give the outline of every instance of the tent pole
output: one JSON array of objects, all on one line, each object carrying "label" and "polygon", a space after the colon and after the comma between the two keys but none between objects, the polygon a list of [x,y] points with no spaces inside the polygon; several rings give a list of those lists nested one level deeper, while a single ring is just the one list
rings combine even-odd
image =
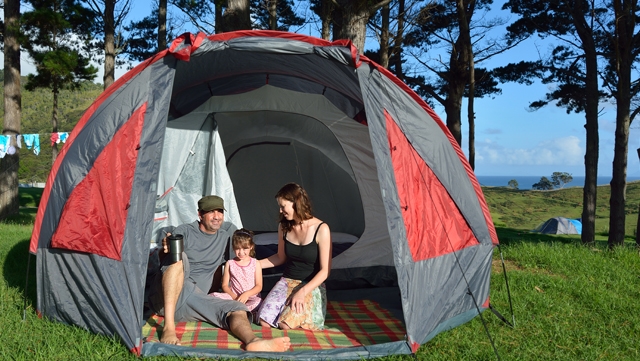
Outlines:
[{"label": "tent pole", "polygon": [[29,274],[30,268],[31,252],[28,252],[28,258],[26,274],[24,297],[23,318],[23,323],[26,319],[27,302],[28,286]]},{"label": "tent pole", "polygon": [[[500,255],[503,270],[503,274],[504,274],[508,297],[511,315],[512,317],[512,323],[510,326],[514,329],[516,324],[515,320],[515,317],[513,309],[512,301],[508,280],[506,268],[501,248],[500,244],[497,244]],[[495,310],[494,313],[496,312]]]},{"label": "tent pole", "polygon": [[498,352],[494,342],[488,329],[488,327],[483,317],[480,309],[478,305],[477,301],[470,288],[468,282],[467,284],[468,294],[471,296],[478,313],[479,316],[487,335],[489,339],[497,359],[498,360],[500,361],[499,353]]}]

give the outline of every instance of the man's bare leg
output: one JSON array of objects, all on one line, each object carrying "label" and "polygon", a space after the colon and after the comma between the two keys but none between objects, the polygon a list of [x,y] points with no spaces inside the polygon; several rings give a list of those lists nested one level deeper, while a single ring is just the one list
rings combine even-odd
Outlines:
[{"label": "man's bare leg", "polygon": [[280,352],[288,351],[290,347],[290,337],[284,337],[269,339],[265,339],[259,338],[254,334],[245,311],[236,311],[228,314],[227,321],[231,333],[242,341],[245,345],[247,351]]},{"label": "man's bare leg", "polygon": [[180,345],[175,329],[175,315],[177,302],[183,287],[184,278],[183,261],[178,261],[167,268],[163,275],[162,282],[164,301],[164,318],[165,316],[163,331],[160,340],[163,343],[176,345]]}]

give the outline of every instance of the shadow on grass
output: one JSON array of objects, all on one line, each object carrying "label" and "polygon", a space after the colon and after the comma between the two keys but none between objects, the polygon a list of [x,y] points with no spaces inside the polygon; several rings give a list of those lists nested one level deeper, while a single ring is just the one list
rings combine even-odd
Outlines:
[{"label": "shadow on grass", "polygon": [[19,213],[14,215],[7,216],[2,222],[5,223],[10,223],[22,225],[32,225],[34,224],[37,212],[37,207],[26,208],[28,207],[21,207]]},{"label": "shadow on grass", "polygon": [[[29,240],[24,240],[17,243],[8,251],[6,258],[3,262],[4,265],[3,272],[4,277],[9,287],[14,287],[20,290],[35,307],[36,303],[36,256],[29,253]],[[29,267],[28,284],[27,283],[27,267]],[[25,286],[27,288],[25,293]]]},{"label": "shadow on grass", "polygon": [[[517,244],[522,242],[537,243],[551,243],[553,242],[558,243],[582,245],[580,235],[553,235],[531,232],[526,230],[503,227],[496,227],[496,231],[501,245]],[[606,239],[606,235],[604,235],[604,239],[596,239],[594,244],[590,245],[599,248],[607,248],[608,244]],[[630,237],[625,237],[625,241],[632,241]]]},{"label": "shadow on grass", "polygon": [[37,208],[39,205],[42,196],[43,190],[42,188],[37,188],[20,188],[19,193],[19,201],[21,207],[32,207]]}]

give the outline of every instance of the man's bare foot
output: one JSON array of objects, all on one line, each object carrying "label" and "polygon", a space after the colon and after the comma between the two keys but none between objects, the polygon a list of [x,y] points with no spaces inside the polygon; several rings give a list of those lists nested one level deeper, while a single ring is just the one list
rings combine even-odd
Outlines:
[{"label": "man's bare foot", "polygon": [[266,339],[257,338],[250,342],[246,346],[246,350],[248,351],[279,352],[283,352],[289,350],[291,345],[289,337],[278,337],[280,338]]},{"label": "man's bare foot", "polygon": [[160,337],[160,342],[167,344],[176,345],[182,345],[177,337],[175,330],[163,330],[162,335],[161,339]]}]

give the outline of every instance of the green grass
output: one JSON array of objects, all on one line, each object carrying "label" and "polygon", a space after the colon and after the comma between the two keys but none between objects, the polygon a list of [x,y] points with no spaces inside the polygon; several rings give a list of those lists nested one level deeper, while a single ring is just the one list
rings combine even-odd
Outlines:
[{"label": "green grass", "polygon": [[[560,216],[571,218],[580,218],[582,212],[583,194],[581,186],[549,191],[514,190],[506,187],[483,187],[483,191],[491,212],[494,223],[497,227],[511,227],[524,230],[532,230],[551,217]],[[628,240],[635,239],[637,217],[640,200],[640,181],[629,182],[627,188],[625,210],[626,215],[625,224],[625,233]],[[596,232],[604,241],[607,237],[609,226],[609,213],[610,185],[597,187],[596,220]]]},{"label": "green grass", "polygon": [[[629,184],[627,195],[627,244],[612,251],[607,249],[606,234],[608,223],[608,186],[598,187],[597,243],[589,246],[581,246],[579,236],[553,236],[534,234],[527,231],[553,216],[580,217],[582,190],[573,188],[549,192],[515,191],[504,188],[485,188],[485,195],[496,224],[507,271],[516,324],[514,328],[508,327],[490,312],[485,312],[468,323],[440,334],[420,348],[416,356],[421,360],[497,360],[484,323],[502,360],[640,360],[640,263],[638,250],[633,243],[640,199],[640,182]],[[27,265],[29,261],[28,247],[35,210],[40,198],[39,189],[21,190],[22,213],[0,223],[0,360],[133,360],[137,359],[117,339],[94,334],[78,328],[39,318],[35,312],[35,259],[31,255],[28,288],[25,293]],[[496,248],[492,274],[491,303],[510,320],[509,303],[499,252]],[[411,356],[390,356],[383,360],[412,360]],[[171,357],[154,357],[150,360],[171,360]]]}]

